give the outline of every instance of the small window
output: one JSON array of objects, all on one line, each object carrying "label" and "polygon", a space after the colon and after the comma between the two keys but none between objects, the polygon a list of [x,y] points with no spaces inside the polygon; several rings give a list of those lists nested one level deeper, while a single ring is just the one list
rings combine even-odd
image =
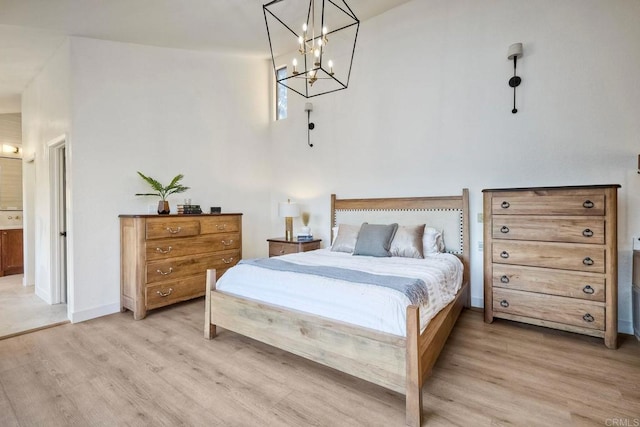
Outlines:
[{"label": "small window", "polygon": [[285,119],[287,116],[287,87],[283,84],[278,83],[278,81],[287,77],[287,67],[286,66],[276,69],[276,121],[277,120]]}]

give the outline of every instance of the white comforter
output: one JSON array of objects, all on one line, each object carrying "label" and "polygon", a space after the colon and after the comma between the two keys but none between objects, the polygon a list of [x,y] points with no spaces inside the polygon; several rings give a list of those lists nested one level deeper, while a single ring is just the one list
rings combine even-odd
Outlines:
[{"label": "white comforter", "polygon": [[[227,271],[218,281],[216,287],[220,291],[294,309],[380,331],[402,336],[406,336],[406,307],[411,303],[403,293],[389,288],[298,273],[272,270],[244,264],[239,264]],[[364,271],[376,274],[391,275],[421,279],[428,285],[428,302],[420,306],[421,329],[425,328],[429,321],[454,298],[462,283],[463,267],[459,258],[454,255],[442,253],[428,256],[424,259],[395,257],[383,258],[361,256],[321,249],[315,251],[286,255],[279,258],[289,262],[308,265],[325,265]]]}]

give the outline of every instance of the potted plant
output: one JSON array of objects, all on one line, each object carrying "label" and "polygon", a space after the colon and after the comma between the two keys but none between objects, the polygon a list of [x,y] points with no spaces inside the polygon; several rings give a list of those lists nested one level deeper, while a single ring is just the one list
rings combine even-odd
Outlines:
[{"label": "potted plant", "polygon": [[168,201],[166,200],[169,195],[180,193],[187,191],[190,187],[183,186],[180,182],[184,177],[183,173],[176,175],[167,186],[162,185],[160,182],[151,177],[146,176],[142,173],[138,171],[139,176],[147,182],[155,192],[153,193],[137,193],[136,196],[159,196],[161,199],[158,204],[158,214],[170,214],[170,209]]}]

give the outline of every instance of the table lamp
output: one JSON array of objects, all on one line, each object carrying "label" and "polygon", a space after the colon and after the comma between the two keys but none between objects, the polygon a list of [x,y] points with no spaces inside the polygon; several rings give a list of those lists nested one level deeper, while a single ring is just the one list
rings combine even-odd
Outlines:
[{"label": "table lamp", "polygon": [[278,211],[280,217],[285,217],[285,239],[289,241],[293,241],[293,217],[298,217],[300,214],[300,209],[296,203],[291,203],[289,199],[287,202],[280,202]]}]

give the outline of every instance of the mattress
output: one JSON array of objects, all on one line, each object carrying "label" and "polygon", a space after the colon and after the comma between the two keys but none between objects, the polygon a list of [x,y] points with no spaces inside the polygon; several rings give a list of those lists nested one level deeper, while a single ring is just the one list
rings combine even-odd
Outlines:
[{"label": "mattress", "polygon": [[[216,289],[223,292],[344,322],[400,336],[406,336],[406,307],[411,304],[407,296],[391,288],[312,275],[267,269],[247,264],[239,264],[230,269],[217,281]],[[446,253],[439,253],[427,256],[423,259],[396,257],[383,257],[355,256],[341,252],[333,252],[329,249],[320,249],[314,251],[284,255],[278,259],[304,265],[329,266],[363,271],[374,274],[397,276],[421,279],[427,286],[428,299],[420,307],[420,322],[422,331],[438,312],[454,299],[462,284],[463,264],[457,256]]]}]

